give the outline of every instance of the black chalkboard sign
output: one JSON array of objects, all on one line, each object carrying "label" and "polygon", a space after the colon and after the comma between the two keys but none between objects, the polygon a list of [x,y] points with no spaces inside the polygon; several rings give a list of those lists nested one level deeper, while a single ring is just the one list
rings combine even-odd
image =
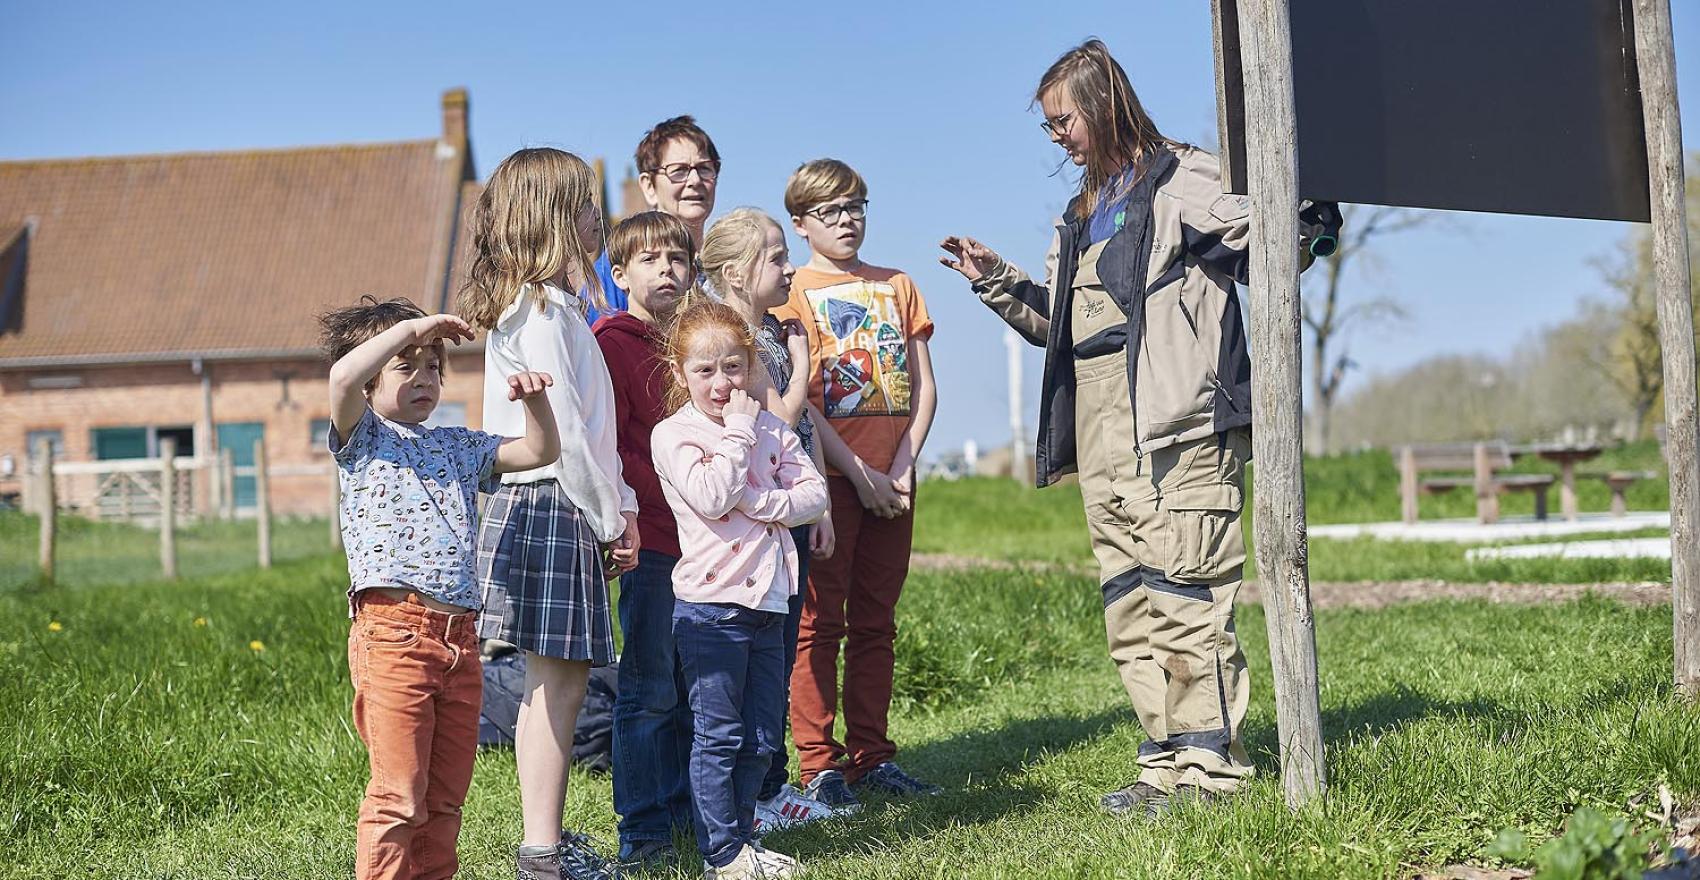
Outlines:
[{"label": "black chalkboard sign", "polygon": [[[1297,125],[1299,190],[1303,198],[1418,207],[1638,221],[1649,220],[1648,176],[1630,0],[1289,0]],[[1236,0],[1215,0],[1219,122],[1228,191],[1246,194],[1244,94]]]}]

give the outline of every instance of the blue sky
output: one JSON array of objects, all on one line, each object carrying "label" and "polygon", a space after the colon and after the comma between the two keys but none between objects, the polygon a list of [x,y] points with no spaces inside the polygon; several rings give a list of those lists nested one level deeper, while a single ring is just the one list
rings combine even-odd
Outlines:
[{"label": "blue sky", "polygon": [[[1215,122],[1209,3],[1162,0],[1052,4],[789,3],[701,4],[453,4],[378,2],[352,4],[98,4],[28,0],[12,5],[0,35],[0,159],[75,156],[414,139],[438,132],[440,90],[463,84],[471,93],[473,143],[481,176],[516,147],[545,144],[606,158],[622,174],[639,136],[653,122],[681,112],[694,113],[715,138],[726,161],[718,198],[720,210],[751,203],[779,216],[785,178],[801,160],[832,155],[855,165],[871,183],[866,260],[909,270],[929,302],[938,326],[934,347],[942,398],[931,454],[974,438],[984,447],[1008,442],[1001,326],[956,275],[936,264],[936,242],[947,234],[972,234],[1021,265],[1037,269],[1072,179],[1054,174],[1060,154],[1041,134],[1027,101],[1040,74],[1060,52],[1092,34],[1108,42],[1164,133],[1187,141],[1214,141]],[[1601,290],[1590,259],[1608,251],[1635,227],[1609,222],[1463,214],[1449,231],[1418,231],[1387,242],[1379,266],[1354,278],[1360,291],[1396,296],[1412,316],[1404,325],[1351,340],[1361,379],[1443,351],[1504,351],[1533,331],[1572,315],[1577,301]],[[1686,145],[1700,147],[1700,3],[1673,1]],[[1030,420],[1041,357],[1035,349],[1027,359]]]}]

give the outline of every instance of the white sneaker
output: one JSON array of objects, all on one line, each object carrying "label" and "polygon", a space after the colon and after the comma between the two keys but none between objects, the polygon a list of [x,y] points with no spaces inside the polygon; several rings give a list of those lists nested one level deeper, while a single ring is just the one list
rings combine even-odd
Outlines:
[{"label": "white sneaker", "polygon": [[828,805],[805,795],[789,783],[783,785],[777,794],[766,800],[758,800],[755,806],[754,833],[758,836],[775,831],[837,816],[840,812]]},{"label": "white sneaker", "polygon": [[789,878],[801,873],[802,867],[798,860],[782,853],[768,850],[757,844],[751,844],[756,853],[755,859],[764,869],[769,877],[776,878]]},{"label": "white sneaker", "polygon": [[737,854],[732,861],[722,868],[706,867],[702,880],[779,880],[793,876],[801,870],[795,861],[786,858],[792,867],[783,867],[779,862],[767,860],[779,855],[761,850],[754,846],[746,844]]}]

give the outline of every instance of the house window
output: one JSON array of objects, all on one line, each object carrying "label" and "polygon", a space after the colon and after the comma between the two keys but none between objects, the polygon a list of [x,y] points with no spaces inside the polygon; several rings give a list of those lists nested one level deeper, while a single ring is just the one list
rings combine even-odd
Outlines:
[{"label": "house window", "polygon": [[315,454],[329,455],[329,449],[327,445],[327,439],[332,421],[327,418],[311,419],[309,431],[309,449]]},{"label": "house window", "polygon": [[62,431],[58,429],[42,429],[26,431],[25,458],[33,458],[36,454],[39,443],[46,439],[51,445],[55,460],[64,460],[64,444]]}]

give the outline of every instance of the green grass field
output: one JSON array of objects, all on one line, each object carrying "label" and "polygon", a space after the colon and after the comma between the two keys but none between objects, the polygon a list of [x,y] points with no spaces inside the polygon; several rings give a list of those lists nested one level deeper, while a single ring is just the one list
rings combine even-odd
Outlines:
[{"label": "green grass field", "polygon": [[[1700,712],[1671,697],[1669,608],[1633,609],[1600,599],[1538,608],[1439,603],[1318,614],[1318,635],[1332,790],[1325,804],[1294,816],[1282,806],[1274,773],[1276,742],[1263,621],[1255,608],[1239,617],[1256,684],[1246,735],[1261,772],[1248,794],[1227,809],[1181,815],[1157,824],[1114,821],[1096,814],[1095,796],[1132,778],[1138,731],[1103,649],[1096,587],[1089,577],[1009,571],[917,573],[902,605],[895,732],[910,768],[950,786],[950,795],[923,803],[879,804],[851,821],[776,835],[770,844],[805,858],[817,877],[1395,877],[1423,867],[1476,858],[1501,826],[1549,836],[1576,804],[1612,809],[1665,783],[1689,798],[1700,792]],[[0,592],[0,659],[11,672],[0,684],[0,876],[47,876],[325,878],[351,873],[352,818],[364,780],[364,752],[349,723],[342,562],[326,558],[179,583]],[[462,838],[467,877],[511,876],[518,812],[511,753],[492,752],[480,758]],[[576,775],[568,821],[612,840],[607,778]]]},{"label": "green grass field", "polygon": [[[1485,846],[1506,826],[1548,838],[1579,805],[1626,815],[1625,802],[1667,785],[1691,805],[1700,795],[1700,710],[1672,696],[1670,607],[1637,608],[1598,598],[1535,607],[1442,601],[1316,615],[1330,786],[1327,800],[1295,815],[1280,800],[1273,701],[1262,610],[1242,608],[1237,626],[1251,662],[1254,698],[1244,732],[1260,773],[1244,795],[1222,809],[1186,812],[1153,824],[1099,816],[1096,796],[1133,778],[1140,731],[1104,650],[1099,598],[1075,489],[1032,490],[993,480],[923,484],[915,547],[921,552],[1046,564],[916,570],[901,605],[893,728],[907,767],[950,788],[946,796],[920,803],[876,803],[857,818],[772,836],[769,845],[803,858],[817,878],[932,878],[1411,877],[1421,869],[1484,859]],[[365,780],[365,754],[349,719],[344,561],[327,553],[324,521],[279,523],[277,568],[252,569],[253,524],[207,524],[182,536],[182,581],[159,583],[153,532],[68,521],[56,588],[33,578],[34,520],[0,513],[0,725],[0,877],[325,878],[352,874],[353,815]],[[1462,546],[1312,541],[1313,577],[1323,579],[1668,580],[1668,566],[1462,562]],[[462,835],[463,877],[510,878],[519,811],[511,751],[480,756]],[[1389,518],[1376,494],[1357,485],[1382,466],[1363,455],[1313,463],[1311,509],[1317,521]],[[613,843],[608,778],[574,773],[567,822]],[[685,858],[680,876],[696,876],[700,864]]]}]

